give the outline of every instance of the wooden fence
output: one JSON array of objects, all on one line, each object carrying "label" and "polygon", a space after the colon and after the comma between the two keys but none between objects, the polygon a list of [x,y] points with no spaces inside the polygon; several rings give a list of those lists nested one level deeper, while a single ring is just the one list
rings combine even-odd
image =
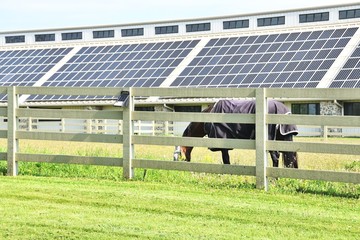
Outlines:
[{"label": "wooden fence", "polygon": [[[123,167],[124,177],[129,179],[134,176],[134,169],[141,168],[188,171],[199,172],[256,176],[257,187],[267,189],[267,181],[269,177],[279,177],[356,183],[360,183],[360,173],[277,168],[269,167],[267,161],[267,151],[272,150],[356,155],[360,155],[360,145],[352,144],[342,144],[291,142],[267,141],[267,124],[276,123],[306,125],[318,125],[352,127],[360,127],[360,118],[353,116],[316,116],[294,115],[275,115],[266,113],[266,102],[268,98],[282,99],[353,100],[359,99],[360,89],[211,89],[137,88],[123,89],[117,88],[85,88],[17,87],[1,87],[0,94],[8,94],[8,105],[0,109],[0,116],[7,117],[7,130],[0,130],[0,137],[7,138],[8,144],[7,152],[0,153],[0,159],[7,159],[8,175],[17,176],[17,162],[43,162],[73,164],[85,164]],[[219,139],[159,136],[143,136],[134,134],[134,121],[166,121],[181,122],[198,121],[256,123],[256,140]],[[210,164],[138,159],[134,159],[134,148],[136,144],[171,146],[182,145],[200,147],[251,149],[256,149],[256,166]],[[256,114],[183,113],[165,112],[144,112],[134,111],[136,97],[168,98],[256,98]],[[61,110],[21,108],[18,101],[20,95],[118,95],[124,90],[129,91],[129,99],[127,107],[110,110]],[[98,142],[123,144],[123,158],[73,156],[19,153],[18,148],[18,139],[27,139],[63,141]],[[41,118],[106,119],[123,120],[123,134],[74,133],[27,131],[19,129],[19,118]]]}]

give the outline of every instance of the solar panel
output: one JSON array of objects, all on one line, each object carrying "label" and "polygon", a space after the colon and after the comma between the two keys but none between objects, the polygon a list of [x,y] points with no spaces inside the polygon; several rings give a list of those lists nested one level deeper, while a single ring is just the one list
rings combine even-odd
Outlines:
[{"label": "solar panel", "polygon": [[[98,46],[84,47],[77,53],[61,68],[44,83],[43,86],[59,86],[70,87],[74,86],[81,87],[159,87],[164,81],[191,51],[197,44],[200,40],[188,40],[184,41],[164,42],[135,44],[104,46]],[[32,97],[31,99],[42,100],[40,99],[52,100],[56,100],[59,96],[37,96],[36,98]],[[62,99],[83,99],[85,96],[62,96]],[[113,96],[98,96],[97,99],[108,98]]]},{"label": "solar panel", "polygon": [[344,28],[342,29],[333,29],[303,32],[262,35],[242,37],[224,38],[211,39],[207,44],[171,85],[173,87],[293,87],[316,87],[332,64],[355,33],[358,28]]},{"label": "solar panel", "polygon": [[24,50],[2,51],[0,53],[0,86],[31,86],[41,77],[47,72],[67,54],[72,48],[58,48],[56,49],[38,49]]},{"label": "solar panel", "polygon": [[[56,64],[66,55],[70,52],[72,48],[53,48],[51,49],[40,49],[20,50],[4,51],[0,51],[0,86],[32,86]],[[0,101],[5,100],[6,96],[0,96]]]},{"label": "solar panel", "polygon": [[359,44],[337,75],[330,85],[329,87],[332,88],[360,88],[360,44]]}]

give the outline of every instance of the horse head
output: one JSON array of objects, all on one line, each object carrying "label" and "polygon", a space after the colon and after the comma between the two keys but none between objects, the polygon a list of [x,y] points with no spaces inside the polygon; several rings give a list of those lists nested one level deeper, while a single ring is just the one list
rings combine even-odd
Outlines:
[{"label": "horse head", "polygon": [[298,168],[298,159],[297,152],[283,152],[283,159],[284,167],[289,168]]},{"label": "horse head", "polygon": [[[184,131],[182,136],[185,137],[204,137],[206,134],[204,130],[204,124],[202,123],[195,122],[191,122]],[[177,146],[175,147],[174,156],[174,161],[184,160],[188,162],[190,162],[191,158],[191,152],[193,148],[192,146]]]},{"label": "horse head", "polygon": [[[204,123],[202,122],[191,122],[184,131],[182,136],[185,137],[204,137],[206,134],[204,128]],[[175,161],[184,160],[188,162],[190,162],[191,158],[191,152],[193,148],[192,146],[175,146],[175,150],[173,156],[173,160]]]},{"label": "horse head", "polygon": [[191,158],[191,155],[190,155],[192,147],[179,146],[175,146],[175,148],[173,156],[173,160],[176,161],[186,161],[190,162]]}]

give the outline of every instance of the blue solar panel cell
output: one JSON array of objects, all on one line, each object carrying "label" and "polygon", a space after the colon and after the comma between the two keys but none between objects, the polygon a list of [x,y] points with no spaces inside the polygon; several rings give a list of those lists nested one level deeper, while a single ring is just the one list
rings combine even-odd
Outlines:
[{"label": "blue solar panel cell", "polygon": [[271,35],[267,35],[267,37],[265,41],[267,43],[272,43],[277,39],[278,35],[277,34],[273,34]]},{"label": "blue solar panel cell", "polygon": [[351,37],[355,34],[358,29],[359,28],[348,28],[347,30],[346,28],[345,34],[344,32],[343,37]]},{"label": "blue solar panel cell", "polygon": [[339,29],[335,30],[331,36],[331,38],[341,38],[342,36],[346,30],[347,29]]},{"label": "blue solar panel cell", "polygon": [[358,81],[348,81],[344,82],[344,83],[342,87],[343,88],[354,88],[356,86],[357,82]]},{"label": "blue solar panel cell", "polygon": [[306,53],[305,51],[300,51],[296,52],[292,59],[294,61],[299,61],[303,59]]},{"label": "blue solar panel cell", "polygon": [[303,41],[307,40],[309,36],[311,33],[312,32],[301,32],[297,38],[296,41]]},{"label": "blue solar panel cell", "polygon": [[345,63],[344,68],[355,68],[358,63],[360,62],[360,58],[357,57],[355,58],[350,59]]},{"label": "blue solar panel cell", "polygon": [[271,44],[267,51],[268,52],[277,52],[281,46],[281,43],[273,43],[275,44]]},{"label": "blue solar panel cell", "polygon": [[333,33],[335,31],[333,30],[326,30],[322,32],[319,38],[322,39],[329,39]]},{"label": "blue solar panel cell", "polygon": [[350,40],[349,38],[345,38],[343,39],[339,39],[339,40],[335,46],[337,48],[342,48],[346,46]]},{"label": "blue solar panel cell", "polygon": [[360,79],[360,69],[354,69],[350,74],[348,77],[348,79],[351,79],[356,80]]},{"label": "blue solar panel cell", "polygon": [[296,66],[297,67],[293,69],[296,71],[303,71],[307,69],[310,63],[310,61],[302,61]]}]

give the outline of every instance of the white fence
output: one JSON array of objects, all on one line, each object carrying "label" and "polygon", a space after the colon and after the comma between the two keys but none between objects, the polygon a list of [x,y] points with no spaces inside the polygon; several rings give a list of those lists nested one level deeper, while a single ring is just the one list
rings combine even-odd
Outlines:
[{"label": "white fence", "polygon": [[[8,175],[17,175],[17,162],[21,161],[30,162],[42,162],[76,164],[87,164],[123,167],[124,178],[132,178],[136,168],[145,168],[229,174],[256,176],[257,187],[267,189],[267,177],[281,177],[356,183],[360,183],[360,173],[352,172],[322,171],[295,169],[288,169],[267,167],[267,151],[271,150],[304,152],[359,155],[360,151],[359,145],[351,144],[339,144],[267,141],[267,124],[274,123],[305,125],[353,127],[360,128],[360,118],[349,116],[314,116],[292,115],[274,115],[266,113],[266,102],[268,98],[283,98],[320,99],[354,100],[359,98],[360,89],[192,89],[136,88],[125,89],[115,88],[111,89],[105,88],[70,88],[12,87],[4,88],[0,88],[0,94],[8,94],[8,106],[0,109],[0,116],[7,118],[7,130],[0,130],[0,137],[7,138],[8,144],[7,152],[0,153],[0,159],[7,159]],[[256,166],[207,164],[139,159],[134,158],[134,148],[136,144],[171,146],[182,145],[200,147],[256,149]],[[146,122],[187,122],[191,121],[208,122],[229,122],[256,123],[256,140],[220,139],[177,137],[172,137],[168,135],[155,136],[149,135],[138,135],[134,133],[135,122]],[[134,111],[135,97],[142,97],[205,98],[209,97],[224,98],[256,98],[256,114],[183,113],[163,112],[142,112]],[[123,89],[129,92],[129,101],[127,107],[113,110],[75,110],[31,109],[19,107],[18,99],[21,94],[58,95],[119,95]],[[69,156],[38,154],[27,154],[18,152],[18,139],[29,139],[46,140],[117,143],[123,146],[123,158]],[[87,119],[92,123],[101,120],[108,121],[117,120],[123,120],[123,129],[122,134],[76,133],[37,131],[27,131],[19,128],[19,120],[22,118]]]},{"label": "white fence", "polygon": [[[121,120],[93,119],[70,119],[64,118],[60,119],[38,118],[23,118],[19,119],[19,129],[29,131],[55,132],[78,133],[109,134],[118,134],[122,135],[123,121]],[[140,121],[134,121],[134,134],[139,135],[165,135],[174,134],[173,129],[174,126],[172,122],[168,121],[163,122],[149,121]],[[7,120],[4,116],[0,120],[0,130],[7,130]]]}]

